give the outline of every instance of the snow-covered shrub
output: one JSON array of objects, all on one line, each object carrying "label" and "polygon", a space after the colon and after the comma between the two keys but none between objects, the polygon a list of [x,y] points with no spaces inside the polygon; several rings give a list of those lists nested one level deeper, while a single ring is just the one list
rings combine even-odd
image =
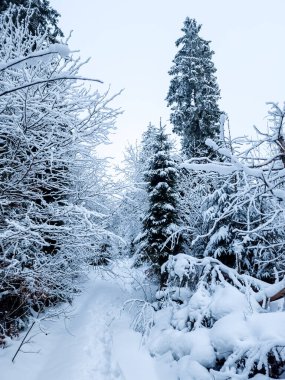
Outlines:
[{"label": "snow-covered shrub", "polygon": [[285,320],[282,303],[278,303],[277,307],[267,302],[277,294],[285,285],[284,281],[271,285],[245,274],[240,274],[235,270],[226,266],[216,259],[209,257],[201,259],[182,254],[170,257],[164,268],[168,274],[168,283],[166,289],[157,293],[157,311],[154,317],[154,326],[150,332],[149,349],[152,354],[161,358],[171,357],[176,363],[178,379],[198,379],[200,373],[201,379],[241,379],[245,380],[257,373],[265,374],[269,376],[278,376],[285,362],[285,336],[283,327]]}]

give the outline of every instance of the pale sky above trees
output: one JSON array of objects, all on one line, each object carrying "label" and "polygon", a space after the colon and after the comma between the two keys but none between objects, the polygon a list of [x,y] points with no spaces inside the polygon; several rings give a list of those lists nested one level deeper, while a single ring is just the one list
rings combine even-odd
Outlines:
[{"label": "pale sky above trees", "polygon": [[182,34],[180,30],[186,17],[196,18],[198,23],[202,24],[201,37],[212,41],[211,46],[215,53],[213,60],[217,69],[217,77],[222,97],[220,104],[222,109],[229,114],[232,132],[235,136],[246,133],[253,134],[252,125],[266,126],[265,118],[267,111],[266,101],[278,101],[282,103],[285,99],[285,49],[284,44],[285,26],[283,18],[285,7],[284,0],[236,0],[232,1],[224,0],[180,0],[176,2],[169,0],[108,0],[104,1],[82,0],[78,2],[74,0],[50,0],[51,5],[61,13],[60,26],[67,36],[72,29],[71,48],[80,49],[82,58],[93,57],[84,70],[90,76],[102,79],[105,83],[102,89],[110,84],[113,92],[126,89],[117,100],[117,104],[125,111],[118,121],[118,132],[113,138],[115,145],[109,149],[108,154],[122,151],[127,141],[133,142],[140,139],[141,134],[150,121],[157,124],[161,115],[163,121],[168,122],[169,112],[165,100],[170,80],[168,73],[176,51],[175,42]]}]

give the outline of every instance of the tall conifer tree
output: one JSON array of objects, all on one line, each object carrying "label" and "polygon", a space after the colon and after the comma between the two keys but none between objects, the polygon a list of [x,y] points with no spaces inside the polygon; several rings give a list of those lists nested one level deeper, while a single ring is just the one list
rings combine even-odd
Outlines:
[{"label": "tall conifer tree", "polygon": [[198,25],[195,19],[191,19],[187,17],[182,28],[184,35],[176,41],[176,46],[180,49],[175,56],[172,67],[169,72],[171,79],[169,90],[166,100],[171,108],[170,120],[173,125],[173,131],[182,137],[182,148],[187,157],[191,158],[194,157],[209,156],[210,150],[205,143],[206,138],[214,138],[218,135],[220,112],[218,102],[220,96],[220,92],[215,75],[216,70],[212,61],[212,57],[214,53],[210,48],[209,41],[202,39],[199,34],[202,25]]}]

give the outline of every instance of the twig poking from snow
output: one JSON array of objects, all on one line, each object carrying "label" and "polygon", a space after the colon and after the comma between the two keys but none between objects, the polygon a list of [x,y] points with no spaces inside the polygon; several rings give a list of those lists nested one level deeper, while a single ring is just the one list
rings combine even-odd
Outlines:
[{"label": "twig poking from snow", "polygon": [[21,348],[24,344],[27,338],[30,333],[36,322],[35,320],[34,320],[24,337],[21,342],[17,350],[12,359],[13,364],[16,357],[20,351]]}]

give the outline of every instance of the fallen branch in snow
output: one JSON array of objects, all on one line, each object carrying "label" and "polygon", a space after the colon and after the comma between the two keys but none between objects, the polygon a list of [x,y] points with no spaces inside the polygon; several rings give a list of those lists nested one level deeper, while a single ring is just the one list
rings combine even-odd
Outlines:
[{"label": "fallen branch in snow", "polygon": [[169,273],[169,280],[172,284],[172,286],[163,291],[158,292],[157,297],[159,299],[166,297],[175,300],[179,300],[178,293],[182,296],[182,293],[187,296],[186,292],[183,293],[181,288],[189,285],[193,291],[198,284],[203,282],[208,284],[219,283],[223,284],[230,283],[245,294],[249,289],[255,300],[261,305],[267,305],[269,302],[278,300],[285,297],[285,278],[274,284],[270,284],[245,274],[240,274],[234,269],[228,267],[215,258],[207,257],[202,259],[198,259],[188,255],[179,254],[170,257],[169,261],[164,265],[163,269]]},{"label": "fallen branch in snow", "polygon": [[255,296],[255,297],[258,302],[263,304],[271,301],[275,301],[280,299],[284,297],[285,295],[285,279],[284,277],[281,281],[271,285],[259,291]]},{"label": "fallen branch in snow", "polygon": [[170,280],[176,280],[176,285],[182,285],[187,279],[192,280],[194,275],[199,274],[198,281],[212,282],[217,281],[221,283],[225,283],[232,282],[233,285],[242,291],[249,287],[258,290],[265,289],[268,284],[260,280],[245,274],[239,274],[238,271],[225,265],[217,259],[211,257],[207,257],[200,259],[189,255],[181,254],[170,257],[167,263],[166,262],[162,268],[162,270],[168,271]]}]

